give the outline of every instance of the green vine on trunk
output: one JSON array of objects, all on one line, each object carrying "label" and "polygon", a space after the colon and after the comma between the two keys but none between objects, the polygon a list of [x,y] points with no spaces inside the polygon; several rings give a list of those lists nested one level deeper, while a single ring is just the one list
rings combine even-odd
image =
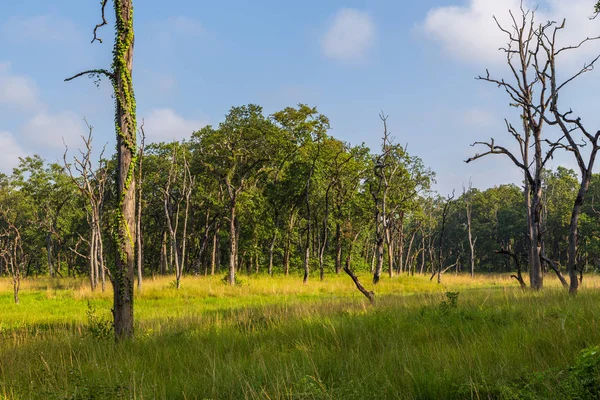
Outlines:
[{"label": "green vine on trunk", "polygon": [[[132,155],[131,162],[128,168],[123,190],[120,194],[116,216],[118,228],[115,235],[120,261],[127,264],[127,256],[122,250],[123,244],[120,232],[124,232],[126,240],[134,247],[134,240],[129,226],[122,211],[125,200],[126,194],[131,186],[133,179],[137,157],[136,142],[136,105],[131,74],[128,68],[126,56],[134,43],[133,16],[133,8],[127,22],[119,10],[118,1],[114,0],[114,4],[116,19],[116,29],[113,53],[113,62],[112,69],[114,77],[113,82],[113,87],[115,95],[115,129],[118,137],[126,148]],[[120,115],[124,115],[126,119],[127,135],[121,128]]]}]

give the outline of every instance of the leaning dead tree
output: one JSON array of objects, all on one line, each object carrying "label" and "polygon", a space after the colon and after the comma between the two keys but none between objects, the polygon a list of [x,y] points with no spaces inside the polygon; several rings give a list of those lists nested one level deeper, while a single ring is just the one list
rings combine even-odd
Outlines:
[{"label": "leaning dead tree", "polygon": [[[557,57],[578,49],[586,43],[600,39],[600,36],[582,39],[578,44],[565,47],[556,47],[556,36],[564,29],[566,21],[564,19],[560,25],[552,22],[540,27],[536,33],[539,45],[543,49],[542,57],[536,59],[535,65],[539,80],[547,80],[549,84],[550,95],[547,101],[551,115],[546,117],[546,123],[559,127],[566,142],[562,147],[573,155],[579,168],[580,175],[579,188],[572,209],[569,227],[568,258],[567,267],[570,282],[569,291],[573,294],[577,293],[579,285],[579,278],[584,266],[579,263],[577,258],[578,246],[578,226],[579,218],[589,187],[597,154],[600,149],[600,129],[594,132],[589,130],[583,123],[581,118],[573,116],[573,111],[565,109],[561,110],[559,101],[561,93],[568,84],[583,74],[592,70],[599,59],[600,55],[594,58],[575,73],[561,80],[557,71]],[[562,283],[566,286],[566,280]]]},{"label": "leaning dead tree", "polygon": [[358,290],[368,299],[371,304],[375,304],[375,293],[372,291],[370,291],[363,286],[358,277],[354,272],[351,266],[352,258],[352,251],[353,247],[361,232],[359,231],[354,235],[349,244],[343,270],[353,281]]},{"label": "leaning dead tree", "polygon": [[[518,109],[521,127],[517,128],[506,119],[505,124],[508,132],[516,143],[517,150],[514,151],[503,145],[498,145],[493,137],[489,142],[476,142],[471,146],[481,146],[486,149],[465,161],[468,163],[489,155],[503,155],[510,159],[514,165],[522,171],[525,183],[524,192],[527,213],[529,269],[531,288],[538,290],[543,288],[543,261],[542,240],[543,232],[541,220],[543,187],[542,182],[542,174],[548,162],[552,158],[555,151],[563,146],[564,136],[552,141],[548,135],[544,136],[543,131],[550,111],[550,83],[546,77],[550,70],[550,65],[539,62],[545,52],[539,44],[538,32],[543,28],[536,27],[535,12],[526,10],[521,7],[521,14],[519,19],[510,11],[512,26],[507,30],[493,17],[498,27],[508,38],[508,44],[499,50],[505,53],[507,63],[511,72],[509,79],[495,78],[487,70],[485,76],[479,76],[477,79],[497,85],[508,95],[511,105]],[[560,270],[555,271],[560,277]]]},{"label": "leaning dead tree", "polygon": [[[115,103],[115,123],[117,143],[117,169],[116,173],[117,193],[116,219],[115,224],[116,263],[113,274],[114,303],[113,308],[115,339],[119,341],[133,336],[134,317],[133,310],[133,282],[135,278],[135,184],[134,173],[137,155],[136,132],[136,106],[132,78],[132,70],[134,43],[133,10],[133,0],[113,0],[115,15],[115,37],[113,51],[112,65],[110,69],[94,69],[81,72],[67,79],[69,81],[82,76],[89,76],[97,79],[108,78],[113,86]],[[106,25],[105,11],[108,0],[101,0],[101,22],[94,27],[92,43],[96,41],[102,44],[102,39],[97,36],[98,29]]]},{"label": "leaning dead tree", "polygon": [[495,251],[496,254],[503,255],[510,257],[514,261],[517,272],[515,276],[513,273],[510,277],[515,279],[519,282],[521,289],[526,289],[527,287],[522,275],[522,269],[519,254],[513,251],[510,246],[507,248],[502,247],[500,250]]}]

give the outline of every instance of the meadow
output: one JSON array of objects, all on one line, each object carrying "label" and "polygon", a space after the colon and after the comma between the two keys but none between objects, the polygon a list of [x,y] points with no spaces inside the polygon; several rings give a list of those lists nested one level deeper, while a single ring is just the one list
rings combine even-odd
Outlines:
[{"label": "meadow", "polygon": [[[14,304],[9,280],[0,280],[0,399],[414,399],[499,399],[598,398],[600,391],[600,328],[600,277],[586,276],[579,296],[569,296],[552,276],[546,276],[546,288],[540,292],[523,291],[507,275],[444,275],[442,285],[420,276],[384,279],[376,286],[376,306],[370,306],[348,277],[328,275],[322,283],[313,277],[305,286],[298,277],[241,276],[241,284],[231,288],[218,277],[184,277],[181,289],[175,289],[171,278],[147,278],[135,298],[136,340],[115,344],[110,327],[111,290],[91,292],[86,280],[40,278],[23,281],[19,306]],[[366,274],[361,279],[371,288]]]}]

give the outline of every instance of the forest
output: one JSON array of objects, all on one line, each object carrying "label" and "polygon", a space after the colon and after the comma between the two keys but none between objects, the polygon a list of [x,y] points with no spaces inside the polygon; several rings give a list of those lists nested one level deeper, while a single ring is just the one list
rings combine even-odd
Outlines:
[{"label": "forest", "polygon": [[[85,70],[65,79],[65,85],[96,83],[113,87],[116,151],[98,140],[92,121],[76,147],[65,145],[61,161],[51,162],[38,155],[21,157],[12,173],[0,175],[0,399],[203,398],[351,399],[384,398],[592,399],[600,397],[600,333],[597,316],[600,311],[600,174],[594,172],[600,132],[586,123],[563,93],[576,81],[596,78],[593,69],[600,56],[593,57],[572,74],[561,71],[561,61],[600,37],[585,37],[564,46],[560,40],[565,21],[537,21],[535,9],[509,10],[512,26],[494,22],[505,37],[506,76],[497,76],[487,71],[476,78],[509,104],[514,115],[506,115],[504,136],[474,142],[467,163],[475,168],[480,157],[502,157],[507,167],[518,170],[522,181],[478,190],[469,179],[449,193],[435,191],[436,172],[391,133],[388,122],[402,115],[383,112],[372,117],[380,123],[380,146],[373,148],[334,137],[328,117],[312,104],[296,104],[268,114],[259,104],[234,105],[216,125],[199,126],[181,141],[147,142],[145,120],[137,116],[133,84],[133,0],[101,0],[101,21],[93,30],[93,43],[100,40],[110,6],[114,6],[115,33],[111,68]],[[569,158],[577,170],[551,163],[558,154]]]}]

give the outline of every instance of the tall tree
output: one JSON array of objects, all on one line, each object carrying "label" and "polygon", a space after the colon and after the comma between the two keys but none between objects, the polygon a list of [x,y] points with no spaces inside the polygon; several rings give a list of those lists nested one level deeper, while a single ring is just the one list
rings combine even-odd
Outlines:
[{"label": "tall tree", "polygon": [[592,70],[600,57],[596,57],[574,74],[561,80],[557,71],[557,59],[559,55],[578,49],[586,43],[600,39],[600,36],[584,39],[577,44],[565,47],[557,47],[556,38],[567,22],[563,19],[562,24],[551,23],[541,26],[536,33],[540,47],[544,49],[544,57],[536,62],[536,69],[539,79],[548,79],[550,87],[550,97],[548,101],[552,117],[547,120],[548,124],[558,126],[567,142],[563,147],[572,154],[576,161],[580,171],[580,178],[578,192],[573,205],[569,227],[569,236],[568,259],[567,267],[570,280],[569,291],[573,294],[577,293],[579,285],[578,270],[584,267],[578,265],[577,255],[578,245],[578,231],[579,219],[592,177],[593,169],[600,146],[600,129],[595,132],[589,130],[583,123],[581,118],[572,116],[573,112],[560,107],[559,96],[567,85],[583,74]]},{"label": "tall tree", "polygon": [[[552,157],[555,150],[561,146],[560,141],[552,141],[543,135],[543,130],[549,110],[549,92],[548,82],[544,75],[548,72],[548,64],[537,71],[542,55],[542,51],[539,45],[534,11],[529,11],[521,7],[521,17],[517,18],[509,11],[512,21],[511,29],[506,29],[495,19],[496,23],[501,31],[507,35],[508,45],[500,50],[505,53],[507,62],[511,72],[510,80],[492,77],[488,70],[485,76],[479,76],[478,79],[495,84],[507,93],[513,106],[518,107],[522,129],[517,129],[505,119],[507,130],[517,143],[518,153],[505,146],[497,145],[493,138],[488,142],[476,142],[471,146],[480,145],[488,149],[468,159],[467,163],[491,154],[505,155],[524,173],[525,186],[524,192],[527,209],[527,217],[529,246],[530,282],[532,288],[538,290],[543,288],[542,247],[542,198],[543,194],[542,175],[547,163]],[[529,153],[533,148],[533,154]]]},{"label": "tall tree", "polygon": [[[112,283],[114,291],[114,299],[113,310],[115,337],[117,341],[133,337],[134,329],[134,299],[133,282],[135,278],[135,185],[134,172],[137,154],[136,131],[136,107],[132,77],[132,70],[134,46],[133,0],[113,0],[116,22],[112,64],[111,69],[98,69],[83,71],[65,80],[69,81],[84,75],[98,78],[105,77],[109,79],[113,86],[115,102],[115,123],[117,143],[117,168],[116,172],[117,200],[115,231],[116,252]],[[101,0],[101,22],[94,29],[92,42],[103,42],[97,35],[98,29],[106,25],[105,11],[108,0]]]},{"label": "tall tree", "polygon": [[225,189],[228,200],[229,238],[230,244],[228,281],[230,285],[235,285],[235,274],[238,267],[239,236],[238,221],[239,202],[241,196],[261,179],[272,165],[273,145],[276,141],[277,127],[263,115],[261,106],[249,105],[231,109],[224,122],[216,129],[209,126],[195,133],[193,139],[201,150],[206,156],[203,162],[205,170],[216,177]]}]

